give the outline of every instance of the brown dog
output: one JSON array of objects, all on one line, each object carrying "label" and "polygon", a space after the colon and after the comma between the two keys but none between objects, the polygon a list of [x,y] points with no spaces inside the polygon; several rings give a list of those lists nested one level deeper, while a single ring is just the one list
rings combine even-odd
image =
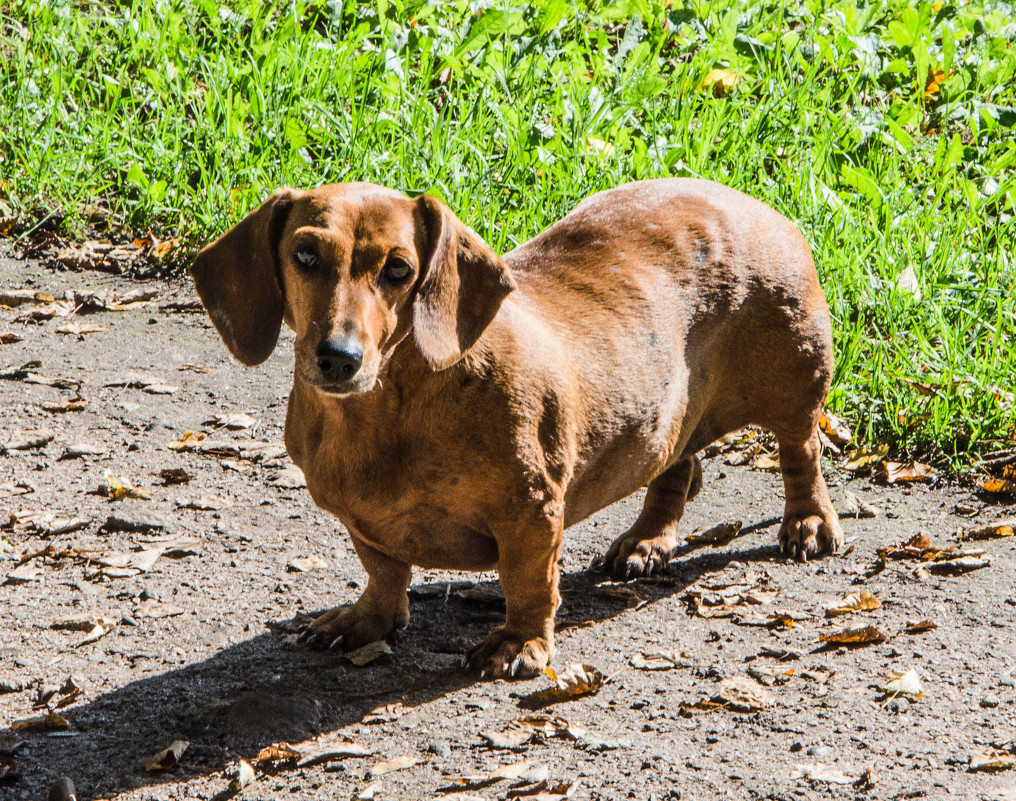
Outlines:
[{"label": "brown dog", "polygon": [[647,576],[662,569],[675,550],[677,521],[702,483],[696,452],[722,435],[753,422],[772,430],[779,443],[787,502],[779,539],[783,550],[801,559],[839,549],[843,537],[820,470],[817,425],[832,371],[830,318],[807,244],[790,222],[763,204],[729,188],[698,180],[670,179],[629,184],[588,198],[557,224],[501,259],[442,203],[360,183],[325,186],[311,191],[281,190],[198,256],[192,271],[198,292],[229,350],[248,366],[262,362],[274,349],[283,320],[295,331],[295,378],[286,420],[286,444],[316,503],[335,514],[347,528],[370,581],[357,603],[327,611],[310,624],[309,635],[321,643],[352,648],[387,637],[408,623],[411,567],[499,571],[507,605],[507,618],[465,660],[493,676],[531,677],[546,666],[553,652],[554,615],[560,601],[558,557],[564,528],[647,485],[643,511],[630,529],[615,540],[604,558],[616,577]]}]

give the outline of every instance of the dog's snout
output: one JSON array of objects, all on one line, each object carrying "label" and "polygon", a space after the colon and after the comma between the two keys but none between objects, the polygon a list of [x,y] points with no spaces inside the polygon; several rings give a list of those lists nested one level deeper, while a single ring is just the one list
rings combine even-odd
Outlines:
[{"label": "dog's snout", "polygon": [[326,380],[333,381],[343,381],[351,379],[360,369],[363,358],[363,347],[352,339],[343,338],[341,339],[326,339],[321,341],[316,352],[317,364]]}]

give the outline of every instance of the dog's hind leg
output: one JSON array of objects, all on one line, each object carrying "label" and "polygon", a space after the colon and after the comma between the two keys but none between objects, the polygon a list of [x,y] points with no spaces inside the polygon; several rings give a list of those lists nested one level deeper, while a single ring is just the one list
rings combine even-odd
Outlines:
[{"label": "dog's hind leg", "polygon": [[688,501],[695,497],[702,485],[701,464],[695,455],[683,457],[649,484],[642,511],[631,528],[615,540],[603,558],[603,567],[617,578],[625,580],[652,575],[661,571],[673,555],[677,544],[677,527]]},{"label": "dog's hind leg", "polygon": [[837,552],[842,545],[843,536],[838,516],[833,507],[820,467],[821,445],[816,426],[811,429],[809,436],[794,436],[788,432],[777,431],[781,467],[785,486],[786,509],[779,533],[779,542],[783,553],[804,561],[811,557]]}]

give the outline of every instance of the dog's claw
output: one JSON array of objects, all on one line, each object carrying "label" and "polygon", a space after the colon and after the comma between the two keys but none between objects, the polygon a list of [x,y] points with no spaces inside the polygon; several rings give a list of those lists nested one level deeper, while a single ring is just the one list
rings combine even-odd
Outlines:
[{"label": "dog's claw", "polygon": [[329,646],[329,650],[340,649],[342,646],[344,638],[344,635],[340,635],[331,642]]},{"label": "dog's claw", "polygon": [[521,656],[517,656],[512,662],[510,667],[509,672],[512,677],[516,676],[522,667],[523,661]]}]

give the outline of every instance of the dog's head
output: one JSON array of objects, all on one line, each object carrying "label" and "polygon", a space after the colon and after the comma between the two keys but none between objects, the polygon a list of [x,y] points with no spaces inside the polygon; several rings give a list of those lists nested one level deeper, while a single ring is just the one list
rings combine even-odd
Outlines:
[{"label": "dog's head", "polygon": [[369,391],[376,385],[379,371],[396,346],[410,335],[423,358],[435,369],[444,369],[459,360],[488,326],[515,283],[501,259],[442,203],[427,195],[411,200],[394,191],[364,183],[328,185],[308,192],[281,189],[224,235],[201,250],[192,269],[196,289],[225,344],[236,358],[250,366],[264,361],[274,349],[283,320],[295,331],[296,378],[327,393],[343,394]]}]

